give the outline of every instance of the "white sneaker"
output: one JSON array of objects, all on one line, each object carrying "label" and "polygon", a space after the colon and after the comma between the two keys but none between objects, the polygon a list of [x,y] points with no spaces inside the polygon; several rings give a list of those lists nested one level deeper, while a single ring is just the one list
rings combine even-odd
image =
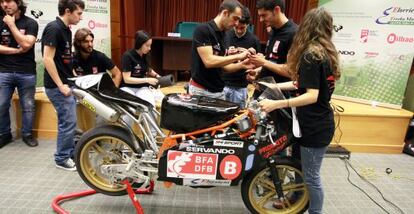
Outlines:
[{"label": "white sneaker", "polygon": [[57,164],[56,162],[56,167],[64,170],[72,171],[76,171],[76,166],[74,162],[70,157],[69,159],[68,159],[61,164]]}]

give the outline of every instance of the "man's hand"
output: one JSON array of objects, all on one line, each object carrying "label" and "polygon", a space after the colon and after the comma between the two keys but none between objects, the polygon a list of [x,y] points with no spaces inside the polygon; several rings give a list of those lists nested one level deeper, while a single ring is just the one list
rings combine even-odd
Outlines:
[{"label": "man's hand", "polygon": [[255,54],[257,55],[252,55],[250,58],[250,62],[256,66],[256,67],[260,67],[264,65],[265,64],[267,60],[265,58],[262,54]]},{"label": "man's hand", "polygon": [[248,70],[254,69],[256,67],[251,63],[249,58],[247,58],[243,60],[241,65],[243,69]]},{"label": "man's hand", "polygon": [[9,27],[15,25],[15,18],[14,16],[6,15],[5,15],[3,19],[3,22],[9,26]]},{"label": "man's hand", "polygon": [[238,59],[240,60],[244,60],[249,57],[251,57],[251,53],[247,50],[244,51],[240,53],[236,55],[238,55]]},{"label": "man's hand", "polygon": [[60,92],[65,96],[69,96],[71,95],[71,91],[70,87],[66,84],[63,84],[58,87]]},{"label": "man's hand", "polygon": [[246,72],[247,73],[246,77],[247,81],[252,82],[256,80],[259,73],[262,68],[263,67],[256,67],[258,68],[251,69],[247,69]]},{"label": "man's hand", "polygon": [[247,73],[246,78],[247,81],[252,82],[256,80],[257,74],[256,70],[254,69],[247,69],[246,72]]},{"label": "man's hand", "polygon": [[252,55],[256,55],[256,50],[254,48],[250,47],[248,50]]}]

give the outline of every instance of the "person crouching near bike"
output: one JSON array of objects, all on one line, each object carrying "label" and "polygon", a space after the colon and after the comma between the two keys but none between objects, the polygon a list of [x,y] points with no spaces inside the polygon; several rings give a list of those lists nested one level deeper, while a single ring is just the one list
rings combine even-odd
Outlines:
[{"label": "person crouching near bike", "polygon": [[262,109],[266,112],[270,112],[276,109],[291,107],[297,107],[297,114],[302,133],[302,137],[298,139],[301,150],[301,157],[302,169],[305,181],[309,191],[310,201],[309,210],[309,214],[322,213],[323,201],[324,196],[320,176],[320,170],[323,158],[328,146],[332,139],[334,132],[334,120],[333,111],[330,106],[330,101],[335,85],[335,80],[339,79],[340,75],[339,62],[337,51],[332,41],[333,20],[331,15],[323,8],[309,10],[305,16],[293,41],[292,47],[289,52],[288,56],[287,65],[293,81],[280,84],[279,85],[282,90],[291,90],[298,89],[298,96],[285,100],[262,100],[259,104]]}]

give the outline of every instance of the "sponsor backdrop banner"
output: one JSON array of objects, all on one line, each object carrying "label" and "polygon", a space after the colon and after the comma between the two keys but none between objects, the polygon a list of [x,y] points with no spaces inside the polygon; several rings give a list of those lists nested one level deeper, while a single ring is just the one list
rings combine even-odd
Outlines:
[{"label": "sponsor backdrop banner", "polygon": [[341,0],[320,0],[319,6],[327,9],[332,14],[334,21],[334,35],[333,40],[339,52],[341,61],[342,75],[341,79],[337,83],[335,93],[335,97],[377,105],[399,108],[401,107],[414,54],[414,6],[412,0],[387,0],[383,1],[373,0],[349,0],[345,1]]},{"label": "sponsor backdrop banner", "polygon": [[[85,9],[83,14],[83,18],[78,25],[72,26],[71,25],[72,35],[80,28],[85,27],[89,28],[93,32],[95,37],[94,42],[94,48],[104,53],[110,57],[111,52],[110,11],[110,0],[84,0],[85,4]],[[35,50],[36,50],[35,54],[37,66],[37,86],[43,86],[43,79],[44,67],[42,62],[41,45],[41,38],[43,30],[48,23],[56,19],[58,15],[58,0],[26,0],[28,8],[27,9],[26,15],[34,19],[38,22],[39,26],[38,39],[36,43]]]}]

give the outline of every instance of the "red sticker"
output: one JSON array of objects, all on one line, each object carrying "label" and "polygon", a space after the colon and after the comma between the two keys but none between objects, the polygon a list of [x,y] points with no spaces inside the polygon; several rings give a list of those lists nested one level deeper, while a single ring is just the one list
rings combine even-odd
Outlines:
[{"label": "red sticker", "polygon": [[186,178],[216,179],[217,166],[218,158],[218,154],[213,154],[195,153],[176,151],[169,151],[167,158],[168,162],[167,163],[167,177]]},{"label": "red sticker", "polygon": [[220,164],[220,171],[221,175],[224,179],[231,180],[232,180],[238,177],[242,170],[242,164],[240,159],[235,155],[227,155],[229,156],[224,157]]}]

